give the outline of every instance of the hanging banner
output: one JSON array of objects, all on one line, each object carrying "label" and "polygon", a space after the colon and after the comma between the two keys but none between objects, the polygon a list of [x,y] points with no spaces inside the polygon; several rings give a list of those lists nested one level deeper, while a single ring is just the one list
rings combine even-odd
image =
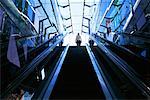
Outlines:
[{"label": "hanging banner", "polygon": [[11,31],[9,41],[7,55],[7,59],[12,63],[18,67],[20,67],[20,63],[18,54],[17,47],[16,43],[15,38],[13,35],[13,26],[11,26]]}]

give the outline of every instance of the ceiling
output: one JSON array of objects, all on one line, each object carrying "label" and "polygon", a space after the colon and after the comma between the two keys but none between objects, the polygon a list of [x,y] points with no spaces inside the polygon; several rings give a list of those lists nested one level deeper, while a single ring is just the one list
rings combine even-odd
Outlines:
[{"label": "ceiling", "polygon": [[91,5],[94,3],[99,1],[100,0],[95,0],[97,1],[93,0],[58,0],[58,4],[62,6],[64,6],[70,4],[70,8],[69,10],[69,6],[64,8],[65,7],[59,7],[61,13],[64,19],[65,18],[69,18],[70,16],[70,10],[71,12],[71,19],[65,20],[63,20],[63,22],[66,28],[67,27],[72,25],[72,27],[67,28],[68,33],[69,32],[76,33],[81,33],[83,28],[84,31],[88,31],[88,29],[83,27],[82,26],[82,20],[84,24],[87,25],[88,25],[87,21],[83,19],[83,10],[84,12],[84,16],[89,17],[91,16],[91,11],[92,9],[85,6],[84,5],[84,1],[85,1],[86,4]]}]

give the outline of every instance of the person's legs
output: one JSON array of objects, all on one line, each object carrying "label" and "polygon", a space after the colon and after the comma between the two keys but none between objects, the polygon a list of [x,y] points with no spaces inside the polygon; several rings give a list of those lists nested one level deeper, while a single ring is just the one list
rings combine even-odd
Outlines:
[{"label": "person's legs", "polygon": [[63,45],[63,41],[62,40],[59,44],[59,46],[62,46]]},{"label": "person's legs", "polygon": [[78,47],[79,45],[78,40],[76,43]]},{"label": "person's legs", "polygon": [[78,47],[79,46],[81,45],[81,41],[78,41],[76,42]]},{"label": "person's legs", "polygon": [[94,41],[92,40],[91,46],[95,45],[94,44]]},{"label": "person's legs", "polygon": [[92,40],[89,41],[90,46],[93,46],[94,45],[94,41]]},{"label": "person's legs", "polygon": [[79,41],[79,47],[81,45],[81,41]]}]

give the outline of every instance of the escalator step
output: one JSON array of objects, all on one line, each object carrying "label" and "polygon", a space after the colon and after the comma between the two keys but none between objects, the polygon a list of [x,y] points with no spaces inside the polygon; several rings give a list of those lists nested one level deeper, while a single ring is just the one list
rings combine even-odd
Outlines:
[{"label": "escalator step", "polygon": [[70,47],[67,54],[63,65],[55,84],[54,88],[50,97],[52,99],[75,99],[79,98],[86,99],[91,99],[104,98],[104,95],[101,89],[101,87],[99,83],[95,72],[94,71],[93,67],[85,47]]}]

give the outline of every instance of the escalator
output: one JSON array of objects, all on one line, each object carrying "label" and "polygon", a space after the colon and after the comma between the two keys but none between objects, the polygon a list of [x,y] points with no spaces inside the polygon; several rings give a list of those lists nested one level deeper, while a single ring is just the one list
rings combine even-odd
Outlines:
[{"label": "escalator", "polygon": [[129,52],[126,52],[125,50],[115,47],[111,45],[108,46],[108,47],[112,52],[116,54],[130,65],[132,69],[134,69],[136,72],[137,73],[139,74],[139,78],[145,82],[145,85],[146,83],[149,87],[150,86],[149,79],[150,75],[149,70],[150,60],[144,58],[137,55],[133,54]]},{"label": "escalator", "polygon": [[[64,48],[65,47],[58,47],[58,46],[47,56],[49,57],[47,57],[35,68],[34,72],[31,73],[21,84],[21,86],[26,86],[25,89],[26,90],[30,90],[27,88],[31,87],[34,88],[35,91],[39,86],[39,85],[45,81],[42,79],[42,75],[41,72],[43,68],[44,70],[44,76],[45,76],[44,80],[47,76],[48,78],[49,73],[51,73],[54,68],[54,66],[56,63],[60,55]],[[37,79],[37,75],[39,78],[40,79]],[[32,89],[31,91],[33,91]]]},{"label": "escalator", "polygon": [[[132,81],[128,79],[128,78],[116,65],[116,64],[109,59],[102,50],[97,47],[92,47],[92,50],[95,56],[98,61],[99,65],[101,66],[102,70],[107,78],[109,84],[113,90],[115,94],[118,97],[116,98],[123,99],[145,99],[148,97],[143,93],[141,93],[143,92],[139,90],[139,88],[134,85]],[[133,78],[132,80],[134,80]]]},{"label": "escalator", "polygon": [[[1,99],[2,98],[4,99],[12,97],[11,95],[18,94],[19,94],[20,91],[24,91],[25,94],[27,92],[32,95],[33,94],[36,92],[37,92],[37,90],[42,84],[42,83],[46,82],[43,80],[48,77],[49,73],[51,73],[53,69],[55,64],[56,64],[57,60],[59,57],[64,48],[63,46],[61,47],[57,46],[52,50],[48,52],[50,52],[39,64],[31,66],[31,68],[28,68],[30,69],[26,71],[25,69],[26,67],[21,69],[15,74],[14,75],[15,79],[13,79],[10,84],[5,86],[2,84],[3,87],[0,89],[3,91]],[[41,72],[43,68],[44,70],[44,74],[45,78],[43,79],[42,80],[42,76]],[[36,54],[37,53],[33,52],[34,53]],[[38,52],[37,56],[39,54]]]},{"label": "escalator", "polygon": [[103,99],[105,98],[99,82],[93,67],[85,47],[75,47],[71,46],[73,47],[69,47],[69,49],[67,53],[66,57],[62,66],[59,74],[53,89],[51,94],[49,98],[52,99]]},{"label": "escalator", "polygon": [[[4,95],[10,94],[14,94],[19,90],[17,89],[24,90],[24,92],[29,92],[34,97],[30,97],[34,100],[35,99],[81,99],[117,99],[115,98],[124,99],[147,99],[148,97],[145,93],[145,91],[142,91],[133,82],[135,80],[133,77],[133,81],[128,78],[113,60],[110,59],[100,48],[96,47],[91,47],[91,48],[86,45],[86,47],[84,46],[79,47],[71,46],[61,47],[55,46],[57,47],[53,49],[49,49],[52,51],[36,65],[32,66],[27,71],[25,70],[19,72],[23,73],[17,77],[11,84],[13,84],[4,91]],[[44,69],[45,74],[45,78],[43,80],[41,74],[42,69]],[[93,62],[97,62],[97,65],[95,64]],[[55,77],[56,81],[53,81]],[[92,59],[92,55],[94,55],[93,57]],[[56,75],[55,73],[57,73],[57,77]],[[39,79],[37,77],[38,75]],[[59,59],[64,59],[62,60]]]}]

